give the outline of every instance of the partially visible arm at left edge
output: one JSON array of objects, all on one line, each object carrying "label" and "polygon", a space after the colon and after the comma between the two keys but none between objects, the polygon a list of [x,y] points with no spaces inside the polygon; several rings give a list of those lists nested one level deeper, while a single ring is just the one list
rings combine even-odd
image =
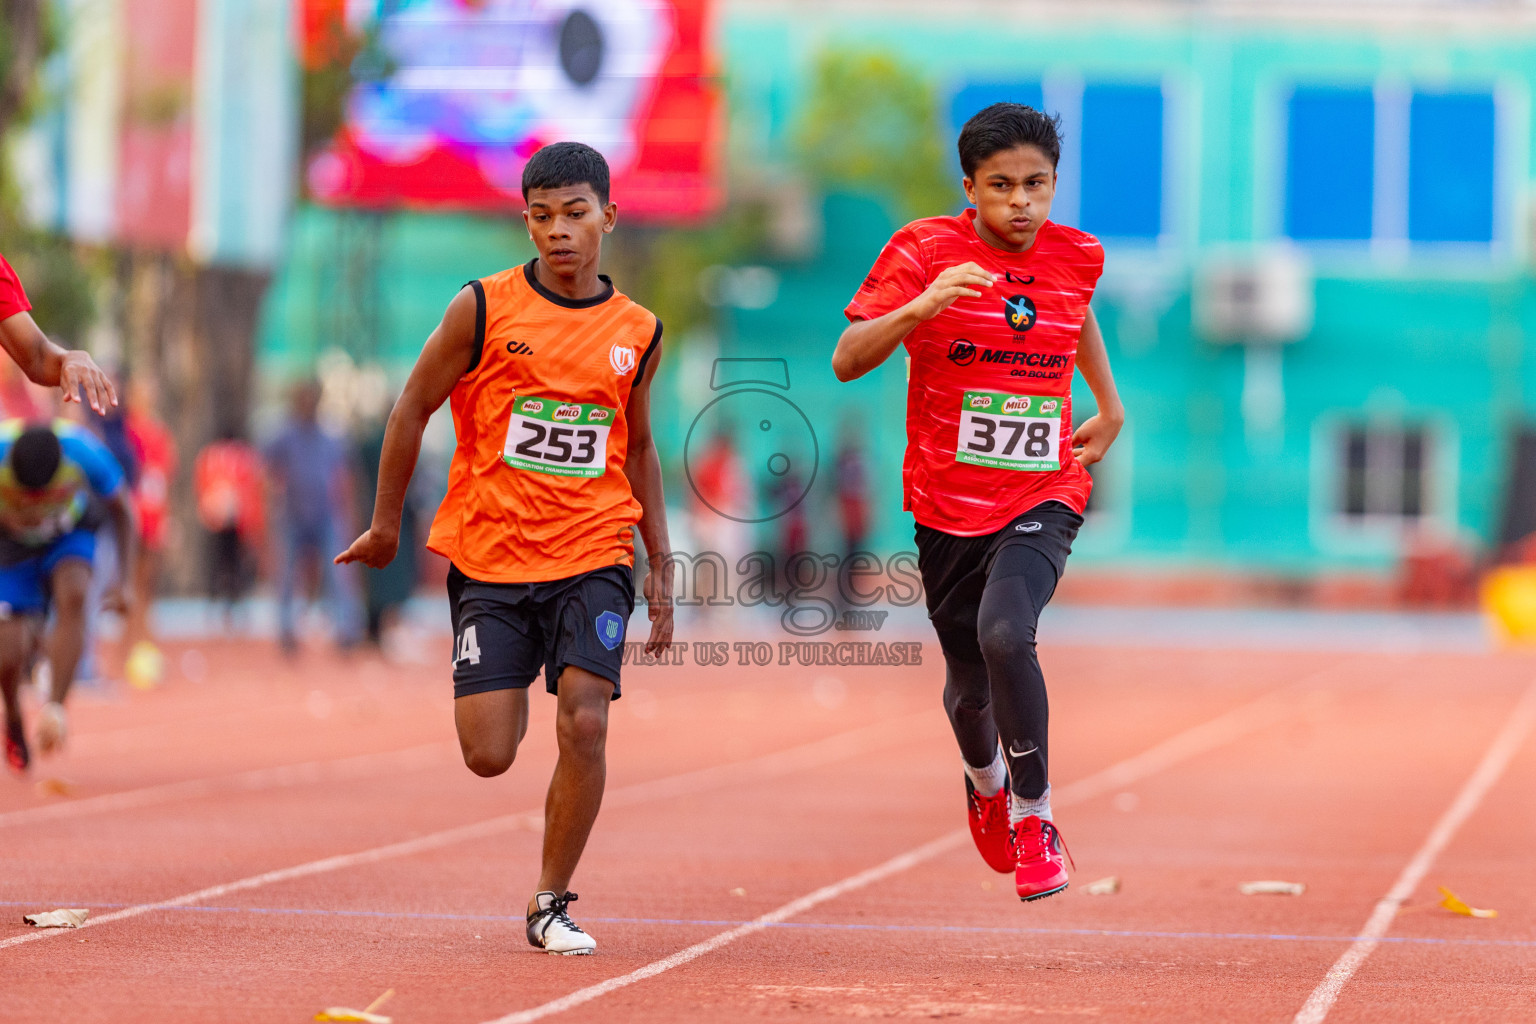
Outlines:
[{"label": "partially visible arm at left edge", "polygon": [[654,654],[666,650],[671,642],[673,630],[673,563],[668,532],[662,475],[650,421],[650,387],[661,356],[659,341],[646,364],[644,377],[632,386],[626,408],[628,447],[623,471],[642,510],[639,528],[646,552],[649,570],[645,578],[644,591],[652,627],[645,653]]},{"label": "partially visible arm at left edge", "polygon": [[110,380],[86,352],[75,350],[65,350],[50,340],[27,313],[21,312],[0,321],[0,344],[33,383],[49,387],[60,386],[66,401],[81,401],[81,392],[94,411],[104,415],[110,407],[119,404]]},{"label": "partially visible arm at left edge", "polygon": [[1125,410],[1118,393],[1110,366],[1104,341],[1094,314],[1090,307],[1081,331],[1077,357],[1077,367],[1095,397],[1098,411],[1074,431],[1071,444],[1078,461],[1087,466],[1101,460],[1118,435],[1125,422]]}]

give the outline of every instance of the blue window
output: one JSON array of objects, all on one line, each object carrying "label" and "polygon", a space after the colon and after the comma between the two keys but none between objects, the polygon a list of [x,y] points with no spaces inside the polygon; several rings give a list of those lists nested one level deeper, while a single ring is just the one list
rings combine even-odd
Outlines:
[{"label": "blue window", "polygon": [[1159,85],[1086,85],[1082,98],[1081,174],[1080,223],[1083,229],[1101,236],[1155,239],[1162,231],[1163,134],[1163,94]]},{"label": "blue window", "polygon": [[1043,91],[1039,81],[1022,81],[1018,82],[986,82],[968,83],[956,92],[951,103],[951,123],[957,134],[968,119],[983,108],[997,102],[1013,102],[1028,105],[1038,110],[1043,108]]},{"label": "blue window", "polygon": [[1416,93],[1411,100],[1409,133],[1408,234],[1411,241],[1448,242],[1491,242],[1493,234],[1495,131],[1495,103],[1490,93]]},{"label": "blue window", "polygon": [[1375,165],[1375,96],[1369,89],[1297,88],[1291,96],[1288,113],[1285,230],[1289,238],[1305,240],[1369,240],[1372,235],[1372,208]]}]

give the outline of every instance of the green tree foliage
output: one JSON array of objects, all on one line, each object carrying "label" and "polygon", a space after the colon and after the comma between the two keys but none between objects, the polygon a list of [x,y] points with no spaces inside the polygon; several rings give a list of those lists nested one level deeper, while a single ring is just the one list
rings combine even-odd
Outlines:
[{"label": "green tree foliage", "polygon": [[357,82],[383,80],[394,74],[395,66],[381,48],[376,26],[361,33],[349,31],[340,20],[328,24],[322,38],[313,44],[302,62],[300,145],[301,190],[308,194],[302,171],[315,156],[336,137],[345,123],[346,103]]},{"label": "green tree foliage", "polygon": [[24,111],[36,90],[37,71],[45,54],[48,42],[47,21],[42,0],[0,0],[0,136],[4,135]]},{"label": "green tree foliage", "polygon": [[946,164],[937,90],[932,82],[891,54],[831,49],[821,54],[814,69],[810,97],[797,138],[805,170],[825,189],[873,194],[884,198],[905,220],[928,215],[953,205],[955,187]]},{"label": "green tree foliage", "polygon": [[712,266],[730,266],[762,260],[766,244],[767,212],[760,203],[734,203],[707,225],[696,228],[648,229],[627,225],[605,245],[604,261],[614,266],[615,280],[662,319],[669,339],[676,342],[698,329],[717,326],[719,311],[707,304],[700,284],[705,271]]},{"label": "green tree foliage", "polygon": [[0,0],[0,251],[13,263],[34,307],[33,316],[44,331],[73,346],[78,346],[95,313],[91,269],[68,240],[31,228],[20,218],[21,198],[11,174],[7,150],[10,133],[31,115],[40,93],[37,81],[43,62],[58,40],[52,18],[57,16],[43,0]]},{"label": "green tree foliage", "polygon": [[78,252],[70,242],[57,236],[34,231],[24,231],[14,235],[8,231],[0,232],[0,249],[14,265],[33,306],[33,318],[46,333],[67,347],[84,347],[85,335],[95,315],[94,276],[91,271],[92,261]]}]

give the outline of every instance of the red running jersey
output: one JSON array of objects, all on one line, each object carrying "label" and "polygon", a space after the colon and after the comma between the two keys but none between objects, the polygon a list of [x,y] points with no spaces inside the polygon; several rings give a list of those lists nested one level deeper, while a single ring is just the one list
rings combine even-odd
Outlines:
[{"label": "red running jersey", "polygon": [[0,322],[18,313],[31,311],[32,307],[14,270],[4,257],[0,255]]},{"label": "red running jersey", "polygon": [[907,419],[908,444],[904,462],[904,505],[921,524],[958,536],[978,536],[995,532],[1015,517],[1044,502],[1055,499],[1083,512],[1093,481],[1071,453],[1071,385],[1079,337],[1103,263],[1102,245],[1088,233],[1046,221],[1028,252],[1010,253],[990,247],[976,234],[974,209],[959,216],[920,219],[899,230],[891,239],[845,312],[849,320],[872,319],[896,310],[921,294],[944,269],[972,261],[998,276],[995,286],[978,298],[961,298],[939,315],[915,328],[904,341],[910,360]]}]

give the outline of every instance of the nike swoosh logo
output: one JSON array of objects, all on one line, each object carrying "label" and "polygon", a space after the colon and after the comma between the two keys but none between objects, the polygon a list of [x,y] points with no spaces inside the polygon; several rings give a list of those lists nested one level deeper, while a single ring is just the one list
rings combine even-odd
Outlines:
[{"label": "nike swoosh logo", "polygon": [[1027,750],[1020,752],[1015,749],[1010,744],[1009,753],[1012,758],[1021,758],[1039,750],[1038,746],[1033,746]]}]

